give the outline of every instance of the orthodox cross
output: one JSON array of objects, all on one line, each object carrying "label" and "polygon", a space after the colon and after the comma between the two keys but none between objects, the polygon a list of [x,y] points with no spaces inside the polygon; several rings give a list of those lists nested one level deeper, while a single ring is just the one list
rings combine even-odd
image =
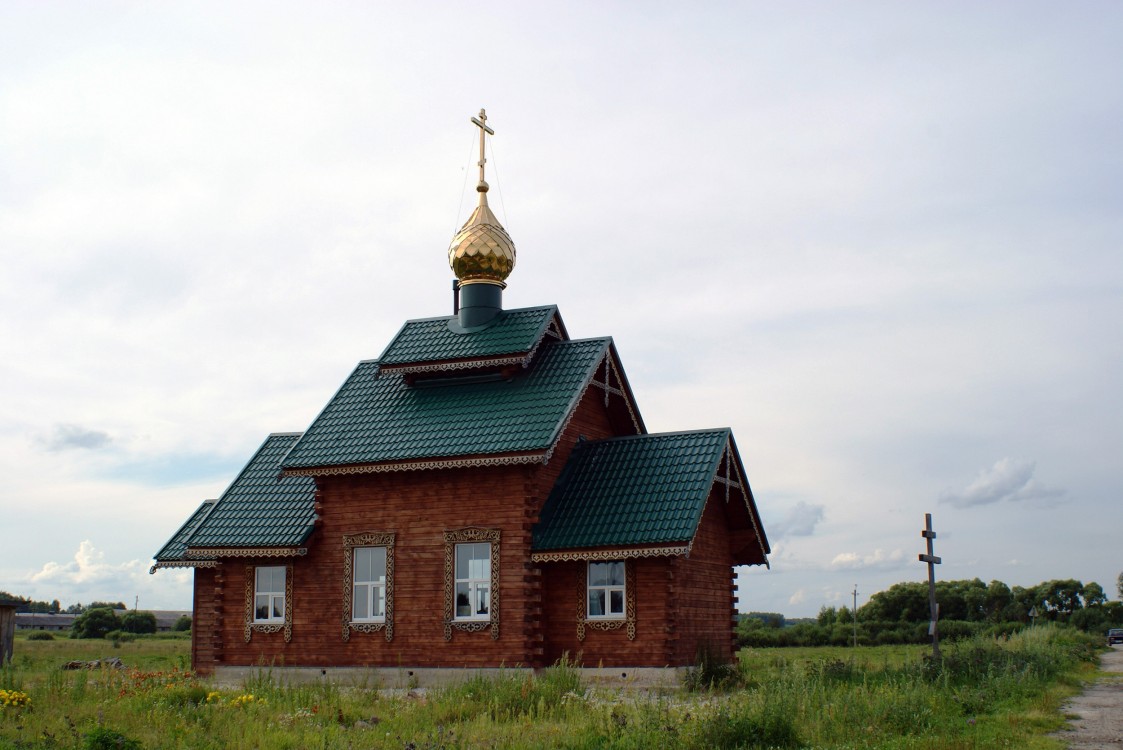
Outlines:
[{"label": "orthodox cross", "polygon": [[929,583],[930,624],[929,632],[932,637],[933,649],[933,658],[938,661],[940,657],[938,641],[938,625],[939,606],[936,599],[935,576],[935,565],[942,563],[941,558],[934,555],[933,541],[937,536],[932,527],[932,517],[930,513],[925,513],[925,529],[921,531],[921,536],[925,538],[927,543],[927,554],[922,554],[918,556],[921,562],[927,563]]},{"label": "orthodox cross", "polygon": [[484,169],[486,161],[485,154],[485,134],[494,135],[494,130],[485,124],[487,119],[485,110],[481,108],[478,117],[472,117],[471,122],[480,128],[480,153],[478,165],[480,172],[478,188],[484,188],[482,192],[486,192],[487,184],[484,178]]}]

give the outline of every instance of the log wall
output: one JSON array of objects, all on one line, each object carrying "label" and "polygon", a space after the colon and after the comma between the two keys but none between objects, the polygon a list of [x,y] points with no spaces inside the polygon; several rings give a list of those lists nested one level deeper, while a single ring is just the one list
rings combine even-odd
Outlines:
[{"label": "log wall", "polygon": [[567,656],[584,667],[676,666],[668,650],[668,621],[667,596],[671,558],[647,558],[627,561],[629,566],[634,566],[636,638],[630,641],[625,624],[615,630],[600,630],[586,625],[584,639],[579,641],[578,630],[579,616],[587,593],[586,580],[587,562],[575,561],[543,564],[544,589],[548,592],[544,605],[548,664]]},{"label": "log wall", "polygon": [[[320,520],[302,558],[227,559],[218,569],[196,569],[193,662],[197,670],[208,673],[213,665],[488,667],[507,665],[541,666],[546,660],[542,620],[545,595],[540,567],[529,562],[532,529],[540,510],[580,434],[594,440],[613,435],[601,391],[590,389],[577,409],[548,464],[380,473],[317,478]],[[499,613],[498,639],[489,628],[473,633],[453,628],[450,640],[445,640],[445,532],[470,527],[500,530],[499,590],[491,595]],[[384,632],[351,632],[343,639],[345,585],[343,536],[370,532],[395,532],[393,640],[387,641]],[[247,565],[276,565],[293,563],[291,639],[286,643],[284,633],[251,632],[248,643],[245,638]]]},{"label": "log wall", "polygon": [[672,664],[683,665],[695,663],[699,647],[707,647],[722,660],[727,662],[733,659],[735,604],[734,571],[728,527],[725,517],[725,494],[715,487],[707,503],[689,556],[675,559],[671,567],[671,581],[669,594],[672,610],[673,637],[670,642]]}]

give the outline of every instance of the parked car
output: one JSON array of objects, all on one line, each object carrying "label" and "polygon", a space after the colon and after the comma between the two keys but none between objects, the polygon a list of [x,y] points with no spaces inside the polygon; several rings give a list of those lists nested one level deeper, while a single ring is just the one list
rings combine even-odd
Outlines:
[{"label": "parked car", "polygon": [[1119,643],[1123,643],[1123,629],[1116,628],[1108,630],[1107,639],[1108,645],[1113,645]]}]

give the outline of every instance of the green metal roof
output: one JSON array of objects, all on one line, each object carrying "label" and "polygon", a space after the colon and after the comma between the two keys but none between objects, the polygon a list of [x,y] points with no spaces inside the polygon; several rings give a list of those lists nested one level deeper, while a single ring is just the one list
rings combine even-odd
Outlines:
[{"label": "green metal roof", "polygon": [[315,518],[314,505],[315,481],[309,477],[285,477],[280,472],[280,460],[300,437],[299,433],[271,434],[185,542],[188,548],[292,547],[301,545],[312,532]]},{"label": "green metal roof", "polygon": [[451,377],[410,382],[399,372],[380,372],[378,361],[362,362],[283,460],[285,470],[537,451],[552,447],[564,423],[612,345],[610,338],[559,341],[550,337],[544,341],[530,366],[505,379],[498,375]]},{"label": "green metal roof", "polygon": [[187,539],[197,530],[199,526],[216,504],[216,500],[205,500],[156,555],[154,559],[158,562],[165,562],[182,560],[187,547]]},{"label": "green metal roof", "polygon": [[460,328],[456,315],[407,321],[379,358],[380,365],[391,367],[439,362],[476,360],[528,354],[538,346],[553,320],[557,317],[559,330],[564,334],[556,305],[503,311],[492,321],[485,325],[470,329]]},{"label": "green metal roof", "polygon": [[723,454],[730,439],[729,428],[702,431],[640,435],[577,443],[543,508],[533,533],[532,550],[538,551],[688,542],[693,538]]}]

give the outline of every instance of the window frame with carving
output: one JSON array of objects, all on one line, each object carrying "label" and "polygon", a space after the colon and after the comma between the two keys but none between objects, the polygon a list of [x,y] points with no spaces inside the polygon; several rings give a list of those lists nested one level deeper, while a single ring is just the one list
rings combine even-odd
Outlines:
[{"label": "window frame with carving", "polygon": [[[626,619],[627,586],[626,561],[622,560],[613,560],[609,561],[588,561],[586,568],[587,618],[591,620],[621,620]],[[603,611],[599,614],[593,614],[593,598],[595,593],[599,593],[603,599]],[[606,567],[604,583],[594,583],[594,566],[602,566]],[[613,611],[613,593],[619,593],[619,611]],[[618,566],[619,576],[619,583],[613,583],[614,566]]]},{"label": "window frame with carving", "polygon": [[[451,640],[453,630],[476,632],[490,628],[492,640],[499,638],[499,608],[500,596],[499,583],[500,531],[496,529],[473,528],[445,531],[445,579],[444,636],[446,641]],[[457,578],[457,549],[462,544],[489,544],[489,603],[487,616],[473,615],[457,617],[456,612],[456,584],[473,580],[468,577]]]},{"label": "window frame with carving", "polygon": [[[391,532],[368,532],[343,536],[344,558],[343,586],[344,584],[342,635],[343,641],[349,641],[352,631],[367,633],[382,631],[386,640],[390,642],[393,638],[394,622],[394,552],[395,534]],[[355,551],[363,548],[381,548],[385,550],[384,608],[382,618],[354,619],[354,590],[356,585],[354,562]]]},{"label": "window frame with carving", "polygon": [[[629,640],[635,640],[636,635],[635,570],[635,561],[630,559],[585,560],[585,573],[582,584],[579,588],[577,619],[577,634],[579,642],[585,640],[587,629],[607,631],[625,628]],[[606,591],[606,604],[609,597],[608,591],[620,588],[616,585],[592,587],[592,565],[605,563],[622,563],[624,568],[624,581],[623,588],[624,610],[622,614],[590,615],[588,610],[590,592],[594,589],[600,589]]]},{"label": "window frame with carving", "polygon": [[[293,566],[291,562],[281,565],[265,565],[247,564],[245,570],[245,614],[244,641],[250,642],[253,632],[268,633],[284,632],[284,642],[290,642],[292,635],[292,606]],[[281,570],[284,578],[280,595],[274,588],[263,592],[258,591],[258,572],[265,569]],[[269,596],[269,609],[272,612],[275,598],[279,595],[283,597],[282,609],[284,614],[280,617],[271,616],[264,619],[258,619],[256,610],[258,596]]]}]

